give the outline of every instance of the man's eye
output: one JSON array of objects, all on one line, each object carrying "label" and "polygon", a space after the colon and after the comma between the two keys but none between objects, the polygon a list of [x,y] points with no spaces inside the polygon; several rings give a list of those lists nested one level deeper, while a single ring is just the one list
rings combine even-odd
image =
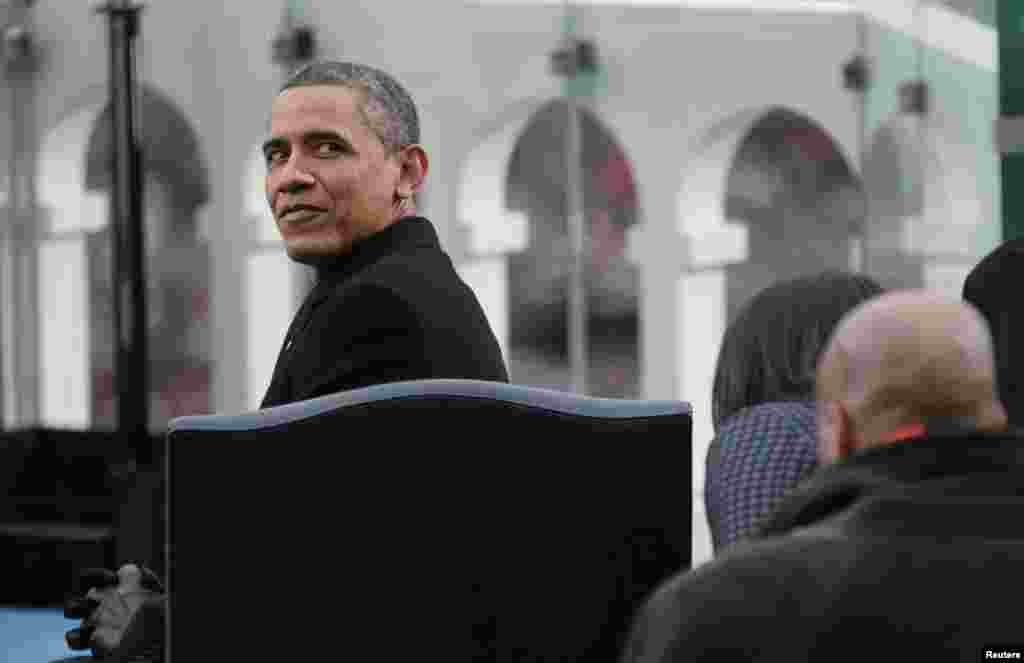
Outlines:
[{"label": "man's eye", "polygon": [[272,164],[281,160],[285,155],[283,151],[279,150],[269,150],[265,155],[266,161],[268,164]]},{"label": "man's eye", "polygon": [[341,145],[334,143],[322,143],[317,146],[316,151],[319,156],[333,156],[343,152]]}]

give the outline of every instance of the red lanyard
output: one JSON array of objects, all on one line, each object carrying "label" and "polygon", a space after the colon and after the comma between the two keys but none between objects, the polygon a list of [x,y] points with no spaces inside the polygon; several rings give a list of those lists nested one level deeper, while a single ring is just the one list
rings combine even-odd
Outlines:
[{"label": "red lanyard", "polygon": [[890,432],[880,437],[879,441],[885,443],[901,441],[924,435],[926,431],[924,424],[920,423],[914,423],[901,426]]}]

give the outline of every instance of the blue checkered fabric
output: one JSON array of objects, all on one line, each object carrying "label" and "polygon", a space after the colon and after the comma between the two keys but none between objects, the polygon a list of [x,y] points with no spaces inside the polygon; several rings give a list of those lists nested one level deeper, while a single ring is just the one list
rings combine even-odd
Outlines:
[{"label": "blue checkered fabric", "polygon": [[724,421],[709,448],[706,463],[705,486],[705,506],[715,552],[739,540],[751,536],[790,490],[817,467],[816,446],[815,405],[812,401],[767,402],[744,409]]}]

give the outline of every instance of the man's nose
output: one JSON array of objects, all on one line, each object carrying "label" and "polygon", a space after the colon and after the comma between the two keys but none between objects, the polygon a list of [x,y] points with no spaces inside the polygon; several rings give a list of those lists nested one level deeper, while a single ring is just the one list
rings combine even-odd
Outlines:
[{"label": "man's nose", "polygon": [[307,180],[296,178],[292,178],[282,183],[280,190],[283,193],[291,194],[300,192],[312,186],[312,180]]},{"label": "man's nose", "polygon": [[301,191],[312,186],[316,182],[311,174],[303,170],[297,162],[295,158],[291,159],[283,166],[284,170],[281,175],[282,178],[278,188],[283,193],[293,193]]}]

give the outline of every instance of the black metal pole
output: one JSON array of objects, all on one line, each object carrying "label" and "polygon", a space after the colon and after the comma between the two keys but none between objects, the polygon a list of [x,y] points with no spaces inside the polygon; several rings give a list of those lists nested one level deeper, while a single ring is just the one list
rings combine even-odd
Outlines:
[{"label": "black metal pole", "polygon": [[[114,153],[111,193],[115,335],[118,429],[123,432],[148,433],[149,407],[149,381],[147,339],[147,321],[144,222],[142,216],[142,156],[136,133],[138,126],[134,39],[138,33],[140,7],[129,0],[112,0],[98,11],[106,14],[109,22],[110,70],[110,104]],[[140,451],[147,442],[139,438]]]}]

